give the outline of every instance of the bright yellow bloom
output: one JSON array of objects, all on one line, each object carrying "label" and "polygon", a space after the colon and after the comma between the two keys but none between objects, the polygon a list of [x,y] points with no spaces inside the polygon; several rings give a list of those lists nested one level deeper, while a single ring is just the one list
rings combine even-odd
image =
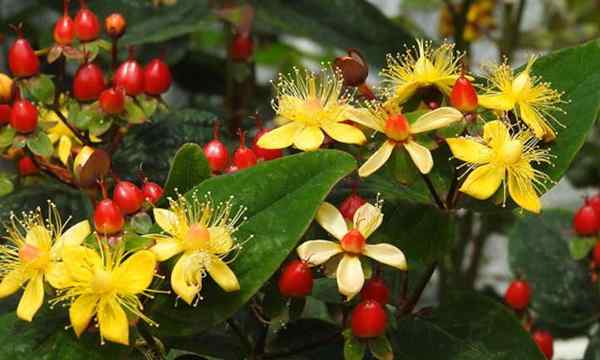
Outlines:
[{"label": "bright yellow bloom", "polygon": [[402,55],[398,54],[394,55],[388,54],[386,58],[387,64],[380,74],[382,78],[383,89],[389,103],[398,105],[405,102],[414,94],[417,89],[433,85],[448,96],[456,80],[460,74],[460,60],[462,56],[454,56],[454,44],[444,43],[438,48],[433,49],[430,43],[417,39],[417,49],[408,50]]},{"label": "bright yellow bloom", "polygon": [[340,243],[326,240],[313,240],[305,242],[296,249],[300,258],[305,261],[311,266],[316,266],[326,263],[334,263],[329,265],[337,265],[335,273],[339,292],[349,300],[359,293],[364,283],[365,278],[360,259],[364,255],[384,264],[403,270],[407,270],[406,258],[402,251],[393,245],[385,243],[375,244],[366,244],[366,239],[381,225],[383,218],[381,207],[382,203],[378,201],[376,205],[367,203],[360,207],[355,213],[352,226],[349,228],[341,213],[331,204],[326,202],[321,205],[317,213],[316,220],[324,229],[337,239]]},{"label": "bright yellow bloom", "polygon": [[159,261],[164,261],[178,254],[182,254],[176,262],[171,274],[171,286],[175,293],[187,303],[191,305],[201,290],[203,277],[208,273],[223,290],[230,292],[239,290],[240,286],[237,278],[224,259],[233,251],[239,250],[240,245],[232,235],[236,232],[246,209],[241,207],[235,215],[231,216],[233,205],[231,199],[224,203],[215,204],[207,195],[203,201],[193,194],[190,201],[181,195],[175,200],[169,198],[170,210],[158,208],[154,208],[154,217],[157,224],[167,233],[163,235],[149,235],[157,242],[150,250],[155,253]]},{"label": "bright yellow bloom", "polygon": [[10,223],[6,229],[8,234],[5,238],[8,242],[0,247],[0,275],[3,279],[0,283],[0,299],[16,293],[22,285],[27,284],[17,309],[17,317],[30,322],[43,303],[44,293],[44,279],[53,284],[53,280],[62,257],[63,248],[80,244],[91,231],[88,221],[79,222],[68,230],[63,232],[65,226],[62,222],[54,204],[50,203],[49,207],[50,215],[47,219],[43,219],[40,209],[23,215],[22,220],[11,214]]},{"label": "bright yellow bloom", "polygon": [[276,98],[272,103],[277,116],[276,120],[281,126],[269,132],[261,137],[258,143],[260,147],[271,149],[285,148],[293,145],[300,150],[307,151],[317,150],[323,142],[324,138],[323,131],[336,141],[351,144],[362,144],[367,141],[364,135],[358,128],[342,122],[349,120],[354,120],[355,112],[360,110],[350,105],[353,99],[352,94],[343,91],[343,77],[339,71],[324,67],[319,74],[312,73],[306,70],[302,71],[296,68],[293,73],[286,76],[280,74],[275,86],[276,92]]},{"label": "bright yellow bloom", "polygon": [[[47,130],[47,134],[53,145],[57,144],[56,153],[63,164],[67,165],[71,154],[73,143],[80,144],[79,140],[77,138],[73,133],[53,111],[49,110],[42,110],[40,114],[40,123],[48,123],[48,126],[52,126]],[[63,114],[67,115],[66,110],[63,108]],[[54,126],[50,125],[54,123]]]},{"label": "bright yellow bloom", "polygon": [[63,262],[52,285],[59,289],[59,296],[51,301],[54,304],[65,301],[70,301],[69,314],[71,324],[78,337],[86,330],[93,317],[96,316],[100,331],[101,341],[107,340],[125,345],[129,345],[129,322],[126,311],[152,325],[156,324],[142,313],[143,307],[139,295],[151,297],[148,288],[152,281],[157,263],[156,258],[150,250],[143,250],[131,253],[125,252],[123,243],[112,249],[107,243],[99,241],[98,250],[83,246],[76,246],[66,247],[63,252]]},{"label": "bright yellow bloom", "polygon": [[455,122],[459,121],[463,118],[463,114],[455,108],[449,107],[442,107],[426,113],[421,116],[413,123],[409,124],[407,119],[401,114],[393,115],[389,115],[384,106],[375,103],[369,104],[369,114],[359,117],[354,121],[374,130],[385,134],[388,138],[381,146],[358,170],[359,176],[364,177],[369,176],[383,166],[390,157],[395,146],[403,146],[421,173],[425,174],[429,173],[433,166],[433,159],[430,151],[425,147],[417,143],[414,139],[414,135],[445,127]]},{"label": "bright yellow bloom", "polygon": [[550,163],[551,157],[549,150],[537,148],[538,141],[530,131],[520,131],[511,135],[507,127],[502,121],[497,120],[485,123],[482,141],[466,137],[446,139],[451,151],[456,158],[466,162],[469,174],[459,190],[481,200],[491,197],[503,183],[504,185],[504,201],[506,197],[506,183],[508,183],[508,192],[517,205],[531,212],[539,213],[541,209],[541,203],[538,195],[545,187],[551,181],[547,174],[533,168],[531,163]]},{"label": "bright yellow bloom", "polygon": [[492,67],[490,80],[491,86],[484,95],[479,96],[479,104],[486,108],[504,111],[514,110],[515,114],[532,130],[537,138],[546,141],[552,141],[556,136],[555,131],[548,121],[548,118],[560,125],[551,112],[558,111],[563,111],[556,105],[561,103],[561,93],[551,88],[550,84],[546,82],[541,82],[539,78],[531,76],[531,69],[536,59],[535,57],[530,57],[526,68],[515,77],[511,69],[506,63]]}]

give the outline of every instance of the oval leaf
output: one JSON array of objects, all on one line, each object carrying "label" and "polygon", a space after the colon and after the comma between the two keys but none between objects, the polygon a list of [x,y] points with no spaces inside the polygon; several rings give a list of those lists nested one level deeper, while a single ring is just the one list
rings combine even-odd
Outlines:
[{"label": "oval leaf", "polygon": [[205,156],[202,148],[198,144],[188,143],[182,146],[176,153],[166,182],[164,188],[164,198],[176,195],[175,188],[180,193],[184,193],[190,190],[195,186],[199,184],[211,175],[211,170],[208,161]]}]

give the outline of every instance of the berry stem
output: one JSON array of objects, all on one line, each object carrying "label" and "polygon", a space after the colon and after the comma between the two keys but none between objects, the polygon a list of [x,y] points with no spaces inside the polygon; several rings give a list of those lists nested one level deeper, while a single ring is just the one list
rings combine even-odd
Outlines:
[{"label": "berry stem", "polygon": [[219,140],[220,132],[220,123],[219,121],[215,121],[215,122],[213,125],[213,139],[215,140]]},{"label": "berry stem", "polygon": [[254,115],[252,115],[252,117],[255,121],[255,125],[258,131],[261,131],[263,128],[263,123],[262,118],[258,111],[259,110],[255,111]]},{"label": "berry stem", "polygon": [[81,134],[78,129],[77,129],[70,124],[68,120],[65,116],[60,110],[57,106],[51,106],[50,108],[71,131],[78,139],[81,143],[92,147],[92,143]]},{"label": "berry stem", "polygon": [[429,191],[430,192],[432,197],[440,209],[445,210],[446,208],[445,204],[444,204],[439,195],[435,189],[428,175],[424,174],[421,173],[422,178],[426,184]]},{"label": "berry stem", "polygon": [[360,85],[359,84],[358,89],[363,96],[364,97],[368,100],[372,100],[376,99],[376,98],[370,87],[365,83],[364,83]]},{"label": "berry stem", "polygon": [[68,16],[68,9],[70,1],[71,0],[64,0],[63,3],[63,14],[65,17]]}]

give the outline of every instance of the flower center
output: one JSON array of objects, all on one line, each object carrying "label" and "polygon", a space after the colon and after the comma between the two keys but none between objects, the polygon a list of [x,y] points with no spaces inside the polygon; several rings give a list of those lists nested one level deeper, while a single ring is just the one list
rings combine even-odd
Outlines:
[{"label": "flower center", "polygon": [[92,280],[91,286],[93,291],[98,294],[104,294],[113,290],[113,286],[112,275],[111,273],[105,270],[100,269],[96,271]]},{"label": "flower center", "polygon": [[508,165],[516,164],[521,158],[523,145],[521,141],[517,140],[512,140],[503,144],[499,151],[499,156],[502,162]]},{"label": "flower center", "polygon": [[365,245],[366,240],[362,234],[356,229],[352,229],[342,238],[341,242],[341,246],[344,251],[349,253],[356,254],[361,254]]},{"label": "flower center", "polygon": [[41,250],[35,246],[30,244],[26,244],[19,249],[19,257],[21,261],[30,265],[36,268],[42,268],[48,264],[49,260],[48,254]]},{"label": "flower center", "polygon": [[410,135],[410,126],[406,117],[401,114],[387,116],[385,127],[385,134],[390,138],[397,141],[404,141],[408,139]]},{"label": "flower center", "polygon": [[205,248],[208,246],[208,242],[210,235],[206,227],[200,224],[193,224],[189,229],[185,237],[184,242],[184,246],[186,250],[200,250]]}]

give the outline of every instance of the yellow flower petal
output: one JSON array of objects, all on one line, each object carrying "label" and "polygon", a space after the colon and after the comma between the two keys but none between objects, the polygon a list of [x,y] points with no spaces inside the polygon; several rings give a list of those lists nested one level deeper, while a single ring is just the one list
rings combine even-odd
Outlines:
[{"label": "yellow flower petal", "polygon": [[93,278],[95,270],[103,268],[102,261],[97,252],[93,249],[82,246],[63,247],[63,262],[65,265],[66,271],[69,277],[75,281],[88,282]]},{"label": "yellow flower petal", "polygon": [[324,135],[320,128],[316,126],[305,126],[304,129],[297,133],[297,134],[294,138],[294,146],[299,149],[303,151],[312,151],[316,150],[320,147],[324,140]]},{"label": "yellow flower petal", "polygon": [[483,164],[489,162],[492,155],[492,150],[486,146],[474,140],[462,137],[464,138],[448,138],[446,141],[454,157],[460,160],[474,164]]},{"label": "yellow flower petal", "polygon": [[71,154],[72,142],[70,138],[66,136],[61,136],[60,139],[58,147],[58,154],[59,158],[63,164],[67,165]]},{"label": "yellow flower petal", "polygon": [[150,250],[142,250],[137,252],[136,252],[124,261],[118,268],[114,270],[113,277],[116,286],[121,293],[133,294],[137,294],[142,292],[151,284],[157,263],[155,255]]},{"label": "yellow flower petal", "polygon": [[351,255],[344,255],[339,263],[336,274],[338,289],[340,293],[346,296],[346,301],[351,300],[354,296],[360,292],[364,283],[364,275],[359,257]]},{"label": "yellow flower petal", "polygon": [[298,246],[297,251],[299,258],[313,266],[321,265],[334,256],[342,251],[342,250],[339,244],[335,242],[324,240],[310,240],[312,241],[307,241]]},{"label": "yellow flower petal", "polygon": [[430,172],[433,166],[433,159],[430,151],[425,147],[415,142],[415,141],[410,140],[403,144],[409,155],[421,173],[426,174]]},{"label": "yellow flower petal", "polygon": [[353,218],[353,224],[355,229],[359,230],[362,235],[367,238],[380,226],[383,220],[383,214],[379,208],[369,203],[365,203],[359,208],[356,211]]},{"label": "yellow flower petal", "polygon": [[129,345],[129,325],[127,317],[124,311],[118,302],[114,298],[106,301],[101,300],[98,309],[98,313],[97,313],[101,337],[109,341],[125,345]]},{"label": "yellow flower petal", "polygon": [[360,108],[352,108],[347,111],[347,115],[350,120],[354,122],[379,132],[384,132],[384,124],[380,121],[378,117],[373,115],[368,109]]},{"label": "yellow flower petal", "polygon": [[229,267],[229,266],[216,256],[212,256],[212,260],[210,262],[207,267],[208,272],[212,278],[223,290],[227,292],[231,292],[236,291],[240,289],[240,285],[237,278],[235,274]]},{"label": "yellow flower petal", "polygon": [[[201,273],[199,272],[190,275],[185,267],[189,266],[190,254],[186,254],[184,253],[177,261],[171,273],[171,286],[175,293],[187,303],[191,305],[201,288]],[[187,272],[189,276],[185,276]]]},{"label": "yellow flower petal", "polygon": [[72,283],[72,279],[69,275],[63,262],[54,262],[49,265],[49,269],[45,272],[46,279],[50,284],[53,287],[57,289],[62,289],[71,285]]},{"label": "yellow flower petal", "polygon": [[470,173],[460,189],[460,191],[466,193],[475,198],[482,200],[489,198],[496,192],[505,176],[505,167],[492,165],[489,164],[480,166]]},{"label": "yellow flower petal", "polygon": [[508,177],[508,188],[510,196],[515,202],[518,205],[524,209],[534,213],[539,213],[541,210],[541,203],[538,195],[532,184],[531,180],[521,176],[519,177],[509,172]]},{"label": "yellow flower petal", "polygon": [[210,235],[209,242],[209,252],[216,254],[224,254],[230,251],[233,246],[234,242],[229,231],[224,227],[209,227],[208,231]]},{"label": "yellow flower petal", "polygon": [[154,208],[153,213],[156,222],[161,228],[164,231],[171,235],[177,235],[177,230],[178,220],[177,215],[173,212],[169,210],[160,208]]},{"label": "yellow flower petal", "polygon": [[63,247],[70,246],[74,246],[81,245],[85,239],[91,232],[91,228],[89,223],[86,219],[76,224],[63,233],[60,237],[55,243],[52,247],[52,256],[55,258],[62,258],[62,251]]},{"label": "yellow flower petal", "polygon": [[502,94],[494,94],[490,95],[478,95],[478,101],[479,105],[486,108],[491,109],[506,111],[513,109],[515,106],[515,101],[512,97]]},{"label": "yellow flower petal", "polygon": [[11,271],[4,277],[0,283],[0,299],[11,295],[15,293],[26,279],[24,278],[23,273],[18,269],[16,269]]},{"label": "yellow flower petal", "polygon": [[503,122],[498,120],[487,122],[484,126],[483,135],[484,141],[489,144],[492,149],[499,149],[505,142],[510,141],[510,136],[508,130],[506,126]]},{"label": "yellow flower petal", "polygon": [[415,91],[419,88],[420,84],[421,83],[415,82],[408,82],[396,87],[395,92],[393,99],[398,103],[402,103],[404,102],[413,95]]},{"label": "yellow flower petal", "polygon": [[354,126],[348,124],[340,123],[331,123],[323,125],[323,129],[330,137],[339,142],[349,144],[363,144],[366,142],[366,138],[362,131]]},{"label": "yellow flower petal", "polygon": [[556,135],[554,130],[550,127],[539,113],[531,106],[525,103],[521,102],[519,105],[519,113],[521,118],[534,133],[537,138],[542,139],[546,141],[551,141],[555,139]]},{"label": "yellow flower petal", "polygon": [[338,209],[330,203],[324,202],[319,208],[316,215],[316,221],[329,233],[339,240],[341,240],[346,233],[348,232],[348,228],[344,219],[342,215]]},{"label": "yellow flower petal", "polygon": [[99,300],[98,295],[82,295],[77,298],[71,305],[69,309],[69,315],[71,324],[75,333],[78,337],[86,330],[92,318],[96,311],[96,306]]},{"label": "yellow flower petal", "polygon": [[53,133],[49,133],[48,135],[47,133],[49,140],[50,138],[51,143],[54,144],[60,139],[61,135],[59,134]]},{"label": "yellow flower petal", "polygon": [[288,147],[292,145],[297,133],[303,128],[302,124],[295,122],[291,122],[281,126],[268,132],[262,136],[260,138],[257,144],[259,147],[267,149],[279,149]]},{"label": "yellow flower petal", "polygon": [[183,246],[182,248],[181,242],[174,238],[168,237],[155,237],[156,244],[149,249],[155,254],[158,261],[163,261],[167,260],[173,256],[178,254],[183,251]]},{"label": "yellow flower petal", "polygon": [[366,244],[364,249],[363,254],[381,263],[403,270],[407,270],[407,265],[405,256],[401,250],[391,244],[383,243],[381,244]]},{"label": "yellow flower petal", "polygon": [[44,226],[38,225],[33,225],[26,234],[25,243],[33,246],[41,250],[50,250],[52,240],[49,232]]},{"label": "yellow flower petal", "polygon": [[360,177],[366,177],[370,175],[376,171],[384,165],[390,157],[395,146],[395,144],[391,141],[385,141],[378,150],[374,152],[368,160],[359,168],[358,173]]},{"label": "yellow flower petal", "polygon": [[20,300],[17,309],[17,317],[23,320],[31,322],[33,317],[42,305],[44,296],[43,277],[43,273],[38,273],[30,279]]},{"label": "yellow flower petal", "polygon": [[446,127],[455,122],[457,122],[463,119],[463,114],[455,108],[449,107],[441,107],[437,109],[426,113],[418,118],[414,123],[410,125],[410,133],[415,134]]}]

